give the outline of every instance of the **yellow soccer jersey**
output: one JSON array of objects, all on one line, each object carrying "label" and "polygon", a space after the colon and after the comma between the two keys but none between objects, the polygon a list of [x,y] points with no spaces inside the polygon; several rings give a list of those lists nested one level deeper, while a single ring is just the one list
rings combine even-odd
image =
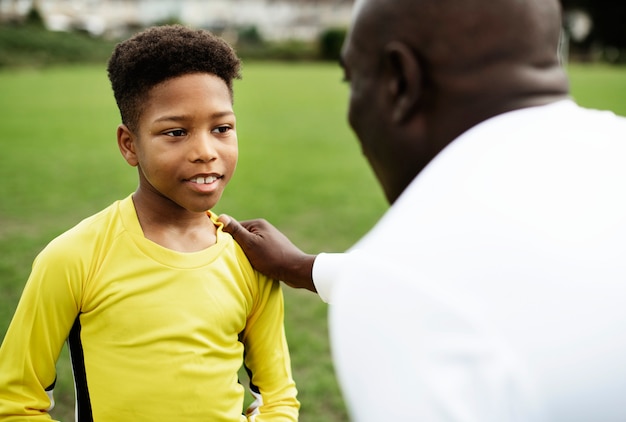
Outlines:
[{"label": "yellow soccer jersey", "polygon": [[[78,421],[229,421],[295,421],[298,417],[298,404],[283,327],[283,298],[279,283],[253,270],[241,249],[218,223],[217,243],[208,249],[192,253],[181,253],[167,249],[145,238],[138,221],[132,200],[130,196],[82,222],[50,243],[37,257],[16,312],[0,350],[0,420],[48,420],[51,401],[46,391],[52,389],[56,376],[55,365],[64,341],[68,339],[77,395]],[[244,388],[237,380],[244,355],[258,406],[249,418],[242,414]]]}]

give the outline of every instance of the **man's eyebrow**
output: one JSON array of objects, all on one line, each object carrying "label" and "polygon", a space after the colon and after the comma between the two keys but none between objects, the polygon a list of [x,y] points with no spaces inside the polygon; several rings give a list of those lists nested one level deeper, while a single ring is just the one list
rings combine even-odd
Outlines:
[{"label": "man's eyebrow", "polygon": [[338,59],[338,62],[341,68],[345,69],[346,68],[345,63],[343,58],[344,57],[340,55]]},{"label": "man's eyebrow", "polygon": [[347,83],[350,79],[349,72],[346,62],[344,60],[343,56],[340,55],[338,61],[340,67],[341,67],[343,75],[342,81]]}]

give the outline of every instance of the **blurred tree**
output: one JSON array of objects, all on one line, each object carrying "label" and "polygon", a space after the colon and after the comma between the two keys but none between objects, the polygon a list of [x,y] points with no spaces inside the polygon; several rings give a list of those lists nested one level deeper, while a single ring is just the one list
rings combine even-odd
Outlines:
[{"label": "blurred tree", "polygon": [[24,23],[31,26],[35,26],[37,27],[44,28],[44,21],[42,16],[38,7],[33,6],[29,11],[27,15],[26,16]]},{"label": "blurred tree", "polygon": [[239,29],[238,34],[238,43],[245,44],[249,46],[261,46],[264,42],[263,38],[256,26],[255,25],[244,27]]},{"label": "blurred tree", "polygon": [[347,31],[345,28],[328,28],[321,33],[318,40],[321,58],[324,60],[329,60],[336,61],[339,59],[341,50]]}]

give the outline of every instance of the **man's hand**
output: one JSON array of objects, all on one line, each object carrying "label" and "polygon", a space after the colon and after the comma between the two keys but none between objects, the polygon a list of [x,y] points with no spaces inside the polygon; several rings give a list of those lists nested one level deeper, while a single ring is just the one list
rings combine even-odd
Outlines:
[{"label": "man's hand", "polygon": [[239,222],[227,215],[223,214],[217,219],[224,224],[224,231],[230,233],[242,248],[254,268],[260,272],[272,278],[280,280],[294,288],[303,288],[316,293],[312,278],[312,269],[316,256],[304,253],[297,247],[284,235],[266,220],[258,219]]}]

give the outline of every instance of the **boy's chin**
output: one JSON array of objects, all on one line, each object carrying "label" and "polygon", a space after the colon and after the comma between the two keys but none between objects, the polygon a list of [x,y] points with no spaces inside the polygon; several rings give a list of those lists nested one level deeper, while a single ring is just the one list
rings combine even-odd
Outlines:
[{"label": "boy's chin", "polygon": [[219,196],[217,199],[213,198],[210,199],[212,200],[202,201],[197,202],[199,203],[191,204],[189,205],[188,210],[194,212],[203,213],[212,209],[216,206],[219,201]]}]

